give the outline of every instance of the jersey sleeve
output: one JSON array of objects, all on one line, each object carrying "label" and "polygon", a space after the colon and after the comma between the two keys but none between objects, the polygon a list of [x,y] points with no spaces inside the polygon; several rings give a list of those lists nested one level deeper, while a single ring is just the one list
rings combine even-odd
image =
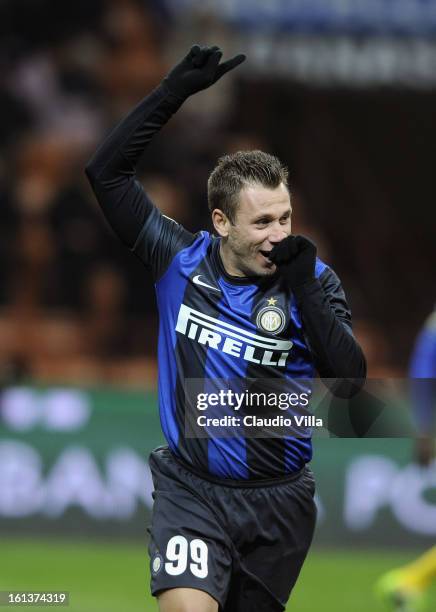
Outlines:
[{"label": "jersey sleeve", "polygon": [[177,252],[194,241],[195,236],[178,224],[162,214],[151,201],[136,176],[136,166],[141,156],[153,137],[179,108],[182,101],[169,92],[163,83],[138,104],[112,131],[102,143],[86,167],[85,171],[98,201],[107,220],[122,242],[137,254],[144,264],[152,270],[156,280],[162,275]]},{"label": "jersey sleeve", "polygon": [[162,214],[157,208],[153,206],[131,250],[135,253],[146,266],[151,270],[156,281],[162,277],[172,260],[179,251],[190,245],[194,241],[196,236],[188,231],[182,226],[172,219]]},{"label": "jersey sleeve", "polygon": [[303,321],[304,331],[311,350],[314,356],[317,369],[321,377],[328,378],[357,378],[362,379],[366,377],[366,361],[361,348],[353,336],[352,329],[351,313],[342,287],[339,278],[329,267],[325,267],[320,276],[309,283],[296,289],[295,293]]}]

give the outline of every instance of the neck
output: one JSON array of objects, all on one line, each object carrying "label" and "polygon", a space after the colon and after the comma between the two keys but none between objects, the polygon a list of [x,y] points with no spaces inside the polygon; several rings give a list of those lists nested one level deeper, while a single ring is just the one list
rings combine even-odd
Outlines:
[{"label": "neck", "polygon": [[223,266],[228,275],[244,278],[245,276],[241,270],[237,266],[235,262],[233,252],[229,248],[227,243],[221,238],[220,244],[220,248],[219,252]]}]

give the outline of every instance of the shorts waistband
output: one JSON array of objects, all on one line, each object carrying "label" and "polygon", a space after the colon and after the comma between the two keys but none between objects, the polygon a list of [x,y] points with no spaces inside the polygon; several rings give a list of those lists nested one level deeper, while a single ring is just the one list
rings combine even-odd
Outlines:
[{"label": "shorts waistband", "polygon": [[244,488],[255,488],[279,486],[299,479],[306,470],[306,466],[296,472],[294,472],[281,476],[263,479],[239,479],[241,480],[219,478],[205,472],[200,469],[189,464],[179,457],[174,454],[168,449],[168,451],[171,456],[182,468],[206,481],[225,487]]}]

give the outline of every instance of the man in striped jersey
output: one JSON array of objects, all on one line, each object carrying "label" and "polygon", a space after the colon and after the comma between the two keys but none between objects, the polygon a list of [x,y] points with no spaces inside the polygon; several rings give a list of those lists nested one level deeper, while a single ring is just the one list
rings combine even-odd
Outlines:
[{"label": "man in striped jersey", "polygon": [[310,545],[315,523],[314,480],[306,465],[313,455],[310,437],[285,436],[262,438],[245,435],[243,430],[230,437],[216,435],[208,428],[204,436],[186,436],[185,424],[193,408],[185,396],[187,381],[204,381],[203,391],[213,388],[218,380],[269,379],[284,385],[291,380],[312,378],[318,372],[322,377],[365,377],[365,359],[352,333],[350,312],[339,279],[331,269],[316,257],[316,246],[304,236],[291,236],[291,205],[286,169],[276,157],[259,151],[240,152],[221,158],[208,181],[208,197],[216,237],[204,231],[193,234],[159,212],[136,179],[135,170],[139,157],[152,138],[190,95],[207,88],[246,59],[242,54],[222,63],[220,48],[195,46],[155,89],[110,133],[87,166],[87,174],[101,207],[118,236],[154,273],[160,321],[158,354],[159,366],[159,411],[168,446],[155,450],[150,459],[156,491],[150,538],[152,593],[157,596],[161,612],[283,611]]}]

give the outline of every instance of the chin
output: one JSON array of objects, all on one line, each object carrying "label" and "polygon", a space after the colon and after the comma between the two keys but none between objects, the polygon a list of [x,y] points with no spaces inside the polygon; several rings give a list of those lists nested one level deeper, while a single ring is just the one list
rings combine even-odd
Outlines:
[{"label": "chin", "polygon": [[261,276],[269,276],[273,275],[276,271],[276,266],[272,266],[274,267],[263,269]]},{"label": "chin", "polygon": [[244,276],[252,276],[265,277],[273,275],[276,272],[277,268],[275,264],[267,265],[266,261],[251,260],[242,268]]},{"label": "chin", "polygon": [[252,274],[257,276],[261,276],[264,277],[273,275],[276,271],[276,266],[274,265],[270,267],[261,267],[259,266],[255,271],[253,270]]}]

